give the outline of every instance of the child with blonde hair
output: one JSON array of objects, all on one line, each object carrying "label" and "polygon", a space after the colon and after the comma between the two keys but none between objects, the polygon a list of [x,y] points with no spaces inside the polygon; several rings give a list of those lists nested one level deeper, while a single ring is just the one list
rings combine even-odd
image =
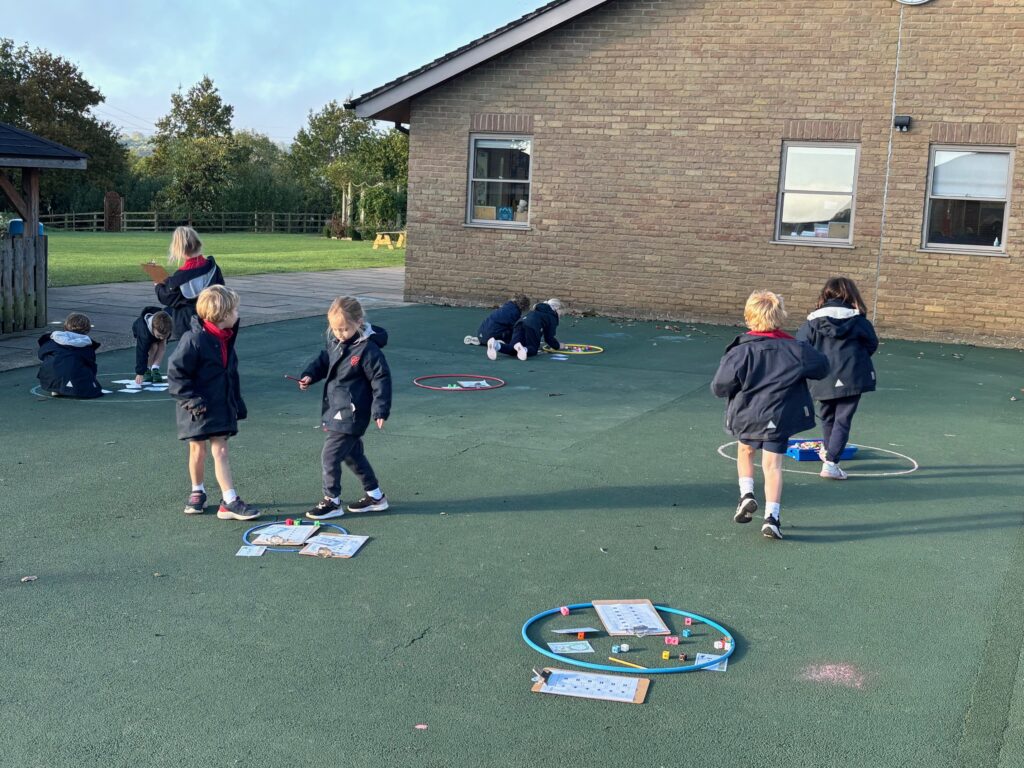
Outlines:
[{"label": "child with blonde hair", "polygon": [[44,333],[38,340],[38,356],[41,362],[37,376],[42,388],[53,396],[87,399],[101,397],[103,392],[97,378],[96,350],[101,346],[89,336],[92,320],[83,313],[73,312],[67,316],[60,331]]},{"label": "child with blonde hair", "polygon": [[542,340],[552,349],[557,350],[561,347],[555,334],[563,308],[561,303],[556,297],[538,304],[514,325],[510,339],[506,341],[493,337],[487,340],[487,355],[490,360],[496,360],[498,353],[514,356],[523,361],[538,354]]},{"label": "child with blonde hair", "polygon": [[749,523],[758,507],[754,494],[754,460],[757,450],[761,450],[766,508],[761,533],[767,538],[782,539],[780,510],[783,481],[782,464],[790,436],[810,428],[815,424],[813,405],[806,379],[820,379],[828,373],[828,359],[811,346],[798,340],[780,329],[787,316],[782,297],[768,291],[755,291],[749,297],[744,308],[744,319],[749,331],[735,339],[727,348],[712,382],[711,389],[715,397],[728,398],[725,419],[725,431],[737,438],[740,497],[733,519],[738,523]]},{"label": "child with blonde hair", "polygon": [[180,226],[175,229],[169,249],[168,263],[177,265],[178,269],[163,282],[154,284],[156,295],[159,301],[173,312],[174,325],[173,338],[179,338],[189,330],[192,318],[196,313],[196,300],[201,291],[212,285],[224,285],[224,279],[220,269],[212,257],[202,255],[202,243],[197,232],[192,227]]},{"label": "child with blonde hair", "polygon": [[322,426],[326,436],[322,453],[323,499],[306,513],[308,519],[323,520],[344,516],[341,498],[341,464],[345,463],[361,482],[365,494],[361,499],[348,505],[347,510],[354,513],[388,510],[389,503],[364,452],[362,439],[372,419],[381,430],[391,410],[391,380],[389,367],[381,349],[387,343],[388,335],[385,329],[369,324],[358,300],[348,296],[336,298],[328,309],[327,347],[307,366],[297,385],[304,391],[317,381],[325,380],[322,401]]},{"label": "child with blonde hair", "polygon": [[228,439],[237,434],[239,421],[246,418],[247,410],[241,395],[235,346],[239,325],[239,295],[221,284],[204,289],[198,296],[190,330],[182,336],[169,361],[168,370],[168,391],[178,402],[176,413],[179,439],[189,441],[189,471],[192,489],[184,510],[185,514],[202,514],[207,500],[204,483],[207,450],[213,454],[215,473],[223,496],[216,517],[228,520],[251,520],[260,516],[260,511],[242,500],[235,489],[229,460]]}]

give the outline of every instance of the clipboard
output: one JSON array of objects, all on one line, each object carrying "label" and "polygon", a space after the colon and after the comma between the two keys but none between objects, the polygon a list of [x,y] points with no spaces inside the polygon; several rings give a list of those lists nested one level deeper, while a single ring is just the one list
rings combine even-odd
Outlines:
[{"label": "clipboard", "polygon": [[553,668],[545,668],[544,672],[531,688],[532,692],[542,693],[623,703],[639,704],[644,702],[650,683],[650,678],[627,678],[619,676],[578,672]]},{"label": "clipboard", "polygon": [[140,265],[142,269],[151,279],[155,283],[162,284],[168,279],[168,273],[164,268],[154,262],[148,262]]}]

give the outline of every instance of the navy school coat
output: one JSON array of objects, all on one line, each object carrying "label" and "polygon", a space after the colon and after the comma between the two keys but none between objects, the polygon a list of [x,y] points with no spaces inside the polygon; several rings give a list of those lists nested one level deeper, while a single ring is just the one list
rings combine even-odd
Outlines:
[{"label": "navy school coat", "polygon": [[810,384],[811,395],[818,400],[829,400],[861,394],[876,390],[876,376],[871,357],[878,348],[878,339],[872,324],[863,314],[835,299],[812,312],[797,333],[797,338],[810,344],[829,359],[830,368],[827,376]]},{"label": "navy school coat", "polygon": [[781,440],[813,427],[815,423],[814,407],[806,380],[823,378],[828,372],[828,359],[808,344],[792,338],[777,338],[745,334],[736,338],[728,347],[711,384],[712,393],[717,397],[728,398],[725,421],[725,431],[739,439],[760,440]]},{"label": "navy school coat", "polygon": [[549,347],[556,350],[561,347],[555,335],[559,320],[559,315],[546,303],[538,303],[533,310],[528,313],[517,323],[513,333],[513,342],[519,341],[532,352],[539,349],[542,338]]},{"label": "navy school coat", "polygon": [[199,292],[212,285],[224,285],[224,279],[220,269],[212,257],[206,257],[207,261],[203,266],[191,270],[179,269],[167,278],[166,282],[155,285],[156,296],[171,312],[174,322],[172,338],[180,338],[190,329],[192,318],[196,316],[195,307]]},{"label": "navy school coat", "polygon": [[387,344],[388,335],[385,329],[367,323],[356,336],[346,342],[340,342],[332,335],[327,343],[327,348],[311,361],[302,374],[309,377],[312,383],[326,379],[322,399],[322,425],[325,429],[355,436],[363,435],[372,420],[389,418],[392,392],[390,370],[381,348]]},{"label": "navy school coat", "polygon": [[491,337],[504,341],[508,341],[511,335],[513,327],[521,316],[521,312],[515,301],[507,301],[488,315],[479,327],[477,336],[485,344]]},{"label": "navy school coat", "polygon": [[100,343],[92,340],[88,335],[63,331],[42,334],[38,341],[39,348],[37,353],[41,363],[37,376],[43,389],[49,392],[55,392],[62,396],[89,399],[102,396],[102,389],[96,377],[97,369],[96,350],[100,347]]},{"label": "navy school coat", "polygon": [[141,375],[147,373],[150,346],[159,340],[150,331],[146,316],[162,311],[162,307],[147,306],[142,311],[139,317],[133,322],[132,333],[136,340],[135,375]]},{"label": "navy school coat", "polygon": [[233,329],[234,333],[228,343],[228,366],[223,365],[220,341],[204,329],[201,321],[196,315],[192,320],[190,329],[179,341],[168,362],[168,392],[177,400],[176,417],[179,440],[199,439],[213,435],[233,435],[237,433],[238,421],[246,418],[247,410],[240,393],[237,356],[235,348],[239,327],[237,322]]}]

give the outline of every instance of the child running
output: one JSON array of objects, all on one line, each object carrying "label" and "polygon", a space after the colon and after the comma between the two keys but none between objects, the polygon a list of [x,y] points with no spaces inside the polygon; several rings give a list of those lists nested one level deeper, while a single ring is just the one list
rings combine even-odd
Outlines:
[{"label": "child running", "polygon": [[743,316],[749,332],[736,338],[728,347],[711,384],[713,395],[728,399],[724,429],[738,439],[738,474],[740,497],[733,519],[738,523],[749,523],[758,507],[754,494],[754,458],[757,450],[761,448],[766,508],[761,533],[767,538],[782,539],[780,508],[783,482],[782,463],[791,436],[815,425],[813,403],[805,379],[820,379],[828,373],[828,359],[809,345],[779,330],[787,315],[781,297],[769,291],[754,291],[746,302]]},{"label": "child running", "polygon": [[160,365],[166,350],[167,341],[170,337],[173,329],[171,317],[159,307],[147,306],[133,324],[132,331],[136,341],[135,385],[140,385],[145,381],[157,384],[164,382],[160,370]]},{"label": "child running", "polygon": [[871,359],[878,347],[878,339],[872,324],[866,317],[867,307],[854,282],[847,277],[833,277],[826,282],[820,294],[815,311],[811,312],[797,334],[797,338],[810,344],[828,357],[830,369],[826,377],[809,385],[812,396],[821,403],[820,413],[824,442],[819,455],[823,462],[820,477],[844,481],[848,475],[839,465],[842,453],[848,443],[852,421],[862,393],[876,390],[876,375]]},{"label": "child running", "polygon": [[174,325],[173,338],[180,338],[191,328],[191,319],[196,315],[196,300],[202,290],[212,285],[224,285],[223,275],[212,257],[202,256],[202,243],[196,231],[190,227],[182,226],[175,229],[169,249],[169,263],[177,264],[179,268],[162,283],[154,283],[156,295],[159,301],[173,312]]},{"label": "child running", "polygon": [[365,455],[362,439],[371,420],[381,429],[391,412],[391,380],[389,367],[381,349],[387,342],[387,331],[369,323],[358,300],[350,297],[337,297],[329,308],[326,348],[308,365],[299,381],[299,388],[304,391],[317,381],[325,380],[322,402],[322,427],[327,436],[322,452],[323,499],[305,514],[311,520],[325,520],[343,516],[345,512],[341,500],[341,464],[345,463],[362,483],[364,494],[360,500],[348,505],[347,510],[354,513],[388,510],[389,504]]},{"label": "child running", "polygon": [[203,290],[198,296],[196,307],[197,316],[192,318],[191,329],[182,336],[168,363],[168,391],[178,402],[176,413],[179,439],[189,441],[189,471],[192,487],[184,512],[190,515],[204,513],[207,499],[204,483],[207,443],[213,455],[215,473],[223,496],[216,517],[227,520],[251,520],[260,516],[260,511],[242,500],[235,489],[229,460],[228,439],[237,434],[238,422],[246,418],[247,410],[241,395],[235,346],[239,325],[239,295],[221,284]]},{"label": "child running", "polygon": [[38,340],[38,356],[41,362],[37,376],[43,390],[49,392],[51,396],[89,399],[101,397],[103,392],[97,378],[96,350],[101,346],[88,335],[91,328],[91,320],[86,314],[74,312],[68,315],[63,324],[63,330],[45,333]]},{"label": "child running", "polygon": [[553,297],[546,302],[539,303],[514,325],[510,339],[506,342],[494,337],[489,337],[487,343],[487,355],[490,360],[496,360],[498,352],[513,356],[523,361],[538,354],[542,339],[552,350],[557,350],[561,347],[555,335],[562,309],[562,303]]},{"label": "child running", "polygon": [[530,299],[524,295],[517,294],[489,314],[480,325],[476,335],[465,336],[464,343],[468,345],[477,345],[486,344],[489,339],[493,338],[506,343],[510,342],[514,325],[527,310],[530,305]]}]

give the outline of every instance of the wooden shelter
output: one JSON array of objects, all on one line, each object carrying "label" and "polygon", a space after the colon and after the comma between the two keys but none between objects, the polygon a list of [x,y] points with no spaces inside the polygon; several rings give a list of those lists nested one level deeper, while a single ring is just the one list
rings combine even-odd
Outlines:
[{"label": "wooden shelter", "polygon": [[[47,238],[39,234],[39,182],[41,169],[86,169],[87,155],[8,124],[0,123],[0,189],[24,223],[23,235],[12,235],[7,232],[0,233],[0,333],[5,334],[44,326],[47,322]],[[19,169],[21,173],[20,191],[7,169]]]}]

